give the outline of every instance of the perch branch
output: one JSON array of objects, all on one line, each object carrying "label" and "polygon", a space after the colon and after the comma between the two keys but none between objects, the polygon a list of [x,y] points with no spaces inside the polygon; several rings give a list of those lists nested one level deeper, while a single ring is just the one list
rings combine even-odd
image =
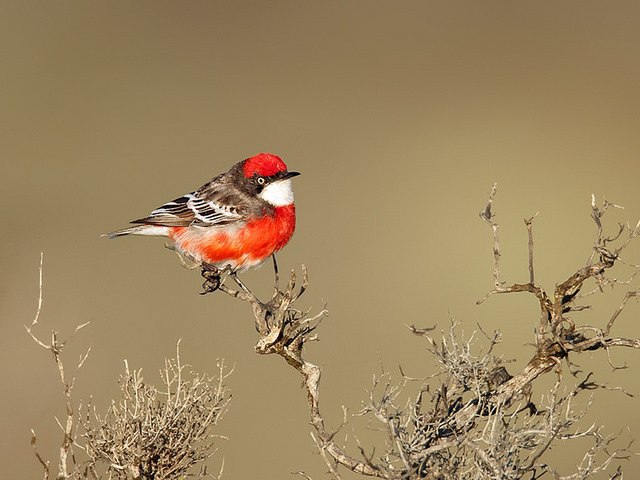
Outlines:
[{"label": "perch branch", "polygon": [[333,434],[329,433],[326,429],[319,405],[319,385],[321,374],[321,367],[303,359],[303,349],[306,342],[317,340],[315,331],[319,323],[328,313],[326,308],[314,315],[297,309],[295,305],[308,287],[308,271],[303,265],[301,285],[296,289],[297,281],[295,272],[291,272],[287,285],[281,290],[276,283],[271,300],[264,302],[257,298],[235,274],[230,276],[238,286],[238,290],[228,287],[223,281],[219,289],[224,293],[248,303],[252,308],[258,339],[254,349],[261,355],[279,355],[292,367],[301,374],[309,403],[310,420],[315,430],[314,440],[331,469],[335,478],[340,478],[329,459],[356,473],[381,478],[391,478],[388,472],[381,466],[359,460],[345,453],[333,439]]}]

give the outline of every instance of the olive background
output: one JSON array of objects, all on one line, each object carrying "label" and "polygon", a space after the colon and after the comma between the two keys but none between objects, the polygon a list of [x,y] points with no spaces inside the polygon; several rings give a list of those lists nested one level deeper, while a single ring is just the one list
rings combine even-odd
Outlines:
[{"label": "olive background", "polygon": [[[44,303],[38,331],[45,339],[52,328],[67,336],[78,323],[91,322],[70,343],[65,357],[69,371],[89,345],[92,353],[77,376],[76,399],[89,398],[103,411],[118,392],[117,380],[125,359],[152,383],[159,383],[158,370],[181,338],[182,359],[196,370],[214,372],[219,357],[236,368],[229,379],[233,401],[217,432],[225,437],[210,469],[217,470],[224,455],[224,478],[284,479],[301,470],[318,480],[327,470],[309,435],[307,403],[298,375],[279,359],[254,354],[256,335],[248,306],[218,293],[201,297],[199,272],[184,269],[158,238],[126,238],[110,241],[99,235],[123,226],[168,200],[192,190],[236,162],[263,150],[277,154],[302,175],[294,180],[298,221],[293,241],[278,255],[281,271],[309,267],[311,285],[302,305],[318,310],[326,303],[330,314],[320,327],[320,342],[309,345],[305,358],[322,366],[321,407],[330,429],[342,423],[342,404],[356,414],[381,366],[399,380],[398,364],[412,377],[428,376],[438,369],[421,340],[412,336],[405,325],[429,326],[446,331],[453,318],[468,336],[478,326],[504,333],[500,350],[513,374],[532,356],[533,327],[539,316],[535,299],[525,295],[495,296],[479,306],[474,303],[492,288],[491,232],[478,216],[495,181],[499,186],[494,208],[501,226],[504,281],[521,282],[528,280],[525,218],[540,212],[534,223],[536,279],[549,290],[586,262],[596,233],[590,214],[591,193],[626,207],[607,214],[609,232],[620,222],[640,219],[640,3],[633,1],[454,1],[346,2],[242,1],[32,2],[2,1],[0,20],[0,236],[0,366],[2,373],[0,456],[3,478],[40,478],[41,470],[29,447],[30,429],[36,429],[40,452],[55,464],[61,434],[53,419],[64,415],[63,398],[51,357],[23,331],[37,310],[39,253],[44,251]],[[615,391],[597,391],[588,420],[604,424],[609,433],[640,437],[639,400]],[[583,373],[594,371],[598,380],[639,394],[640,351],[612,351],[612,361],[629,369],[613,371],[602,351],[575,358]],[[629,286],[593,298],[594,309],[577,314],[576,320],[603,326]],[[357,456],[354,435],[369,449],[384,439],[365,419],[355,418],[345,429],[348,450]],[[585,443],[554,449],[548,459],[565,475],[574,467]],[[632,301],[613,329],[615,335],[640,336],[638,304]],[[260,295],[270,294],[273,272],[267,266],[242,277]],[[635,457],[622,465],[631,478],[640,474],[640,461]],[[640,264],[640,248],[635,244],[624,258]],[[623,279],[631,272],[623,267],[616,272]],[[564,366],[566,385],[574,381]]]}]

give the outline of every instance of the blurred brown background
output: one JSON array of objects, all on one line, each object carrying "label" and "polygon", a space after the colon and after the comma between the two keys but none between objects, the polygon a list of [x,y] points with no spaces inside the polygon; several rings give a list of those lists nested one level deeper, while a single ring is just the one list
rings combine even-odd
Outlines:
[{"label": "blurred brown background", "polygon": [[[40,478],[41,470],[29,448],[29,428],[37,430],[42,454],[53,460],[61,437],[52,416],[63,416],[62,397],[51,358],[23,332],[36,310],[39,251],[45,254],[45,296],[40,331],[70,332],[77,323],[92,322],[69,347],[69,364],[90,344],[92,354],[78,376],[77,398],[92,396],[100,409],[115,395],[124,357],[157,383],[157,370],[181,337],[183,358],[199,370],[214,371],[217,356],[235,365],[232,407],[217,431],[230,439],[221,443],[226,478],[286,479],[299,469],[319,480],[327,470],[310,440],[306,401],[297,376],[280,359],[259,357],[252,351],[255,335],[248,307],[221,295],[198,296],[201,280],[197,272],[184,270],[159,239],[129,238],[109,242],[99,236],[198,186],[241,159],[261,151],[273,151],[304,175],[294,181],[299,218],[296,235],[279,257],[283,271],[306,263],[312,276],[307,305],[318,309],[326,299],[331,316],[321,327],[321,343],[310,346],[307,358],[324,366],[320,403],[330,426],[341,423],[341,404],[356,412],[380,360],[395,374],[400,363],[411,376],[432,374],[436,367],[404,324],[448,326],[451,316],[471,331],[479,321],[486,329],[500,328],[505,335],[501,353],[517,360],[510,371],[528,361],[537,302],[525,296],[495,297],[479,307],[474,302],[491,288],[491,232],[477,217],[494,180],[500,185],[495,208],[502,226],[505,280],[526,281],[526,235],[522,219],[540,211],[535,224],[537,277],[549,289],[586,261],[594,234],[589,208],[591,192],[627,207],[609,219],[636,221],[640,216],[638,177],[640,170],[640,4],[636,2],[551,1],[307,2],[0,2],[0,129],[2,248],[0,255],[0,362],[2,373],[0,461],[3,478]],[[614,433],[627,426],[640,438],[639,400],[613,392],[600,392],[591,416]],[[617,351],[613,359],[632,368],[612,373],[603,354],[577,359],[585,371],[595,369],[602,380],[640,394],[640,352]],[[624,293],[620,288],[582,317],[601,325]],[[617,334],[640,335],[638,304],[632,304],[616,326]],[[245,275],[246,282],[259,292],[269,292],[272,274],[265,268]],[[569,473],[576,459],[556,450],[555,460],[562,473]],[[632,479],[640,474],[640,461],[634,459],[624,467]],[[368,446],[374,431],[359,428],[358,437]],[[640,249],[634,249],[628,261],[640,262]]]}]

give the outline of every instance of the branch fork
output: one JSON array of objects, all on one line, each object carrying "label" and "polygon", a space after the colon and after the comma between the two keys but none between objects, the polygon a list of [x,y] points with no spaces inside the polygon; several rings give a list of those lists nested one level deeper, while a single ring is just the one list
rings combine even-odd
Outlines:
[{"label": "branch fork", "polygon": [[[337,463],[354,472],[380,478],[391,478],[383,469],[365,460],[359,460],[345,453],[334,441],[334,434],[326,430],[319,406],[319,386],[321,371],[319,366],[307,361],[303,357],[303,350],[305,343],[317,340],[316,330],[322,319],[328,315],[326,308],[315,314],[298,309],[296,305],[308,287],[308,270],[302,265],[302,280],[298,288],[296,272],[292,271],[284,289],[280,289],[277,268],[274,291],[269,301],[263,302],[233,273],[220,283],[219,290],[231,296],[248,303],[252,308],[258,339],[254,348],[257,353],[264,355],[274,354],[280,356],[291,366],[301,374],[309,403],[310,419],[316,433],[312,436],[328,466],[336,478],[340,478],[335,469]],[[228,286],[225,282],[230,278],[235,282],[237,288]]]}]

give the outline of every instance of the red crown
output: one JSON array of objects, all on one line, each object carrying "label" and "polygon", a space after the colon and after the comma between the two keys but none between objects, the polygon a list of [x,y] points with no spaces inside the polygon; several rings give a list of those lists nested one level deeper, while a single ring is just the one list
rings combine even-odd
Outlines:
[{"label": "red crown", "polygon": [[280,157],[269,153],[261,153],[249,158],[244,161],[243,170],[245,177],[249,178],[255,175],[264,176],[271,176],[277,173],[287,171],[287,167]]}]

